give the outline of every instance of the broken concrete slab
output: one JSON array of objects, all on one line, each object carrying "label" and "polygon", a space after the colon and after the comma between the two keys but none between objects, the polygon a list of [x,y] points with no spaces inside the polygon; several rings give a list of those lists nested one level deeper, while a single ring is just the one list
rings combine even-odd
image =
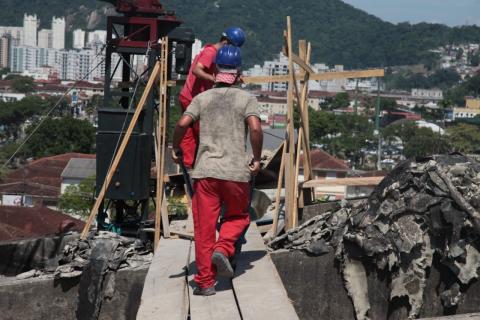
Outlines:
[{"label": "broken concrete slab", "polygon": [[[0,279],[0,300],[1,320],[16,320],[20,319],[37,320],[53,319],[58,320],[69,320],[76,319],[75,313],[78,297],[79,278],[67,279],[54,279],[53,274],[45,277],[22,280],[13,279],[8,277]],[[148,267],[120,270],[116,275],[116,279],[112,298],[104,300],[98,320],[135,320]]]},{"label": "broken concrete slab", "polygon": [[[305,320],[318,320],[320,314],[322,319],[355,319],[355,311],[352,303],[344,286],[344,280],[333,252],[318,257],[310,256],[306,252],[279,250],[271,253],[272,259],[278,271],[283,283],[300,319]],[[446,283],[452,278],[450,271],[439,262],[437,257],[433,261],[424,291],[423,307],[420,312],[420,317],[438,317],[455,313],[460,314],[474,313],[479,311],[480,301],[480,281],[473,282],[462,295],[455,308],[445,308],[442,304],[440,295],[446,288]],[[410,308],[406,298],[396,298],[391,302],[389,298],[390,292],[388,277],[388,273],[377,270],[367,263],[366,268],[367,274],[368,298],[370,303],[369,318],[377,320],[407,320]]]},{"label": "broken concrete slab", "polygon": [[[469,158],[459,154],[435,156],[417,161],[405,161],[399,164],[377,187],[367,201],[355,204],[343,203],[340,210],[322,213],[310,219],[298,227],[272,240],[268,245],[273,249],[303,250],[312,254],[311,245],[323,240],[326,246],[331,245],[334,249],[337,260],[345,278],[349,294],[353,298],[358,319],[364,319],[369,316],[364,307],[368,304],[361,298],[364,285],[350,286],[351,270],[360,270],[352,265],[355,261],[362,260],[372,269],[388,271],[391,290],[389,296],[393,299],[406,297],[411,307],[408,317],[415,318],[420,314],[424,297],[423,292],[432,263],[434,254],[440,256],[439,263],[450,269],[452,277],[461,287],[458,294],[465,292],[469,283],[478,277],[477,270],[480,266],[478,254],[480,247],[480,203],[478,195],[480,188],[480,164]],[[444,298],[445,306],[451,308],[459,299],[453,294],[444,294],[453,298]],[[452,282],[444,288],[451,293]]]}]

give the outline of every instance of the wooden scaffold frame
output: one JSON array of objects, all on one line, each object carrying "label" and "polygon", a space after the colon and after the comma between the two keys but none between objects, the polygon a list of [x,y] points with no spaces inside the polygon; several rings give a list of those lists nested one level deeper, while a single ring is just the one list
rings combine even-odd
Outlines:
[{"label": "wooden scaffold frame", "polygon": [[[283,184],[285,188],[285,230],[289,230],[298,226],[298,209],[303,207],[305,197],[309,197],[310,201],[314,201],[314,189],[299,188],[300,163],[303,156],[303,173],[305,182],[315,178],[312,170],[310,150],[310,135],[308,101],[308,84],[310,80],[322,81],[340,79],[379,78],[384,76],[384,69],[374,69],[355,71],[316,73],[310,64],[311,52],[311,44],[304,40],[299,41],[298,54],[294,53],[292,43],[292,27],[291,18],[287,16],[287,27],[284,33],[285,44],[284,53],[288,58],[288,75],[283,75],[244,77],[244,84],[254,84],[278,82],[288,82],[287,97],[287,128],[286,137],[283,143],[280,169],[278,178],[272,228],[270,235],[275,236],[279,233],[278,226],[281,203],[281,191]],[[297,140],[295,144],[294,109],[296,105],[300,117]]]}]

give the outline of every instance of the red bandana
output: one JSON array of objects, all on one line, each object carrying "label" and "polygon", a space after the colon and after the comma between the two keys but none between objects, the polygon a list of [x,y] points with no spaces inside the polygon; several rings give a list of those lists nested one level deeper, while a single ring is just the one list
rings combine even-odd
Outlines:
[{"label": "red bandana", "polygon": [[237,78],[237,74],[235,73],[218,73],[216,76],[216,82],[219,83],[235,84]]}]

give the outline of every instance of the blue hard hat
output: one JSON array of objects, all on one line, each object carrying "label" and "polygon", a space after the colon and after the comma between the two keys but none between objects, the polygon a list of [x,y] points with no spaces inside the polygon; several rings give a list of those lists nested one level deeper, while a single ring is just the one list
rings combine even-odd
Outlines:
[{"label": "blue hard hat", "polygon": [[246,37],[245,33],[241,28],[237,27],[230,27],[223,32],[222,36],[227,38],[232,44],[238,47],[241,47],[244,43],[246,39]]},{"label": "blue hard hat", "polygon": [[219,68],[228,69],[238,69],[242,66],[241,49],[233,45],[227,45],[223,47],[218,51],[215,61],[215,63]]},{"label": "blue hard hat", "polygon": [[231,69],[239,69],[242,65],[241,49],[233,45],[226,45],[219,50],[216,57],[215,62],[220,68]]}]

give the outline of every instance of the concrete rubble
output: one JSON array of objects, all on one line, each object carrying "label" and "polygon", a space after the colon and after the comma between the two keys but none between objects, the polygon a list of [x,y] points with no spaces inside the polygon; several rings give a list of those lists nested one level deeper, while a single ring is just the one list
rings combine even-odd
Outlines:
[{"label": "concrete rubble", "polygon": [[64,247],[63,254],[59,260],[59,265],[54,273],[56,278],[68,278],[80,276],[85,268],[88,264],[91,257],[92,251],[98,243],[108,241],[113,242],[112,245],[113,252],[109,260],[108,270],[115,271],[125,268],[134,268],[142,266],[149,265],[152,259],[153,255],[152,251],[145,246],[143,242],[137,239],[129,238],[120,236],[114,233],[102,231],[92,238],[85,240],[78,239],[68,244]]},{"label": "concrete rubble", "polygon": [[456,281],[446,288],[441,296],[445,308],[456,306],[462,294],[473,280],[478,278],[477,270],[480,266],[480,170],[480,163],[460,154],[436,156],[415,161],[405,161],[399,164],[377,187],[368,199],[353,203],[344,203],[339,211],[320,214],[300,226],[272,240],[269,244],[270,249],[302,250],[312,255],[321,255],[334,250],[342,272],[346,288],[353,302],[358,320],[369,319],[368,314],[370,307],[368,296],[367,271],[372,268],[388,273],[390,281],[390,300],[399,297],[407,297],[410,305],[409,318],[418,318],[423,304],[423,296],[430,268],[434,259],[449,270]]}]

